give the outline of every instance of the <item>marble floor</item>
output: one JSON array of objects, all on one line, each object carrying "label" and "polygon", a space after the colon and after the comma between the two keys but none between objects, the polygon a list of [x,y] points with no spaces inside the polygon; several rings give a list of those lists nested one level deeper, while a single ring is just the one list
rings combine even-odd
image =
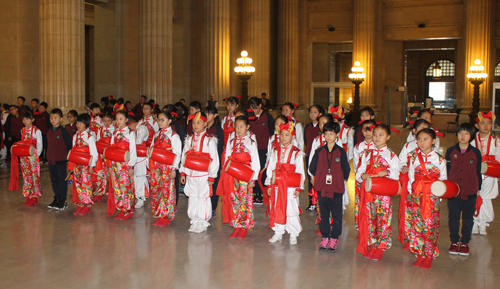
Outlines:
[{"label": "marble floor", "polygon": [[[469,257],[450,256],[447,251],[449,244],[447,218],[448,210],[445,202],[441,208],[441,234],[438,244],[441,254],[429,270],[413,268],[414,256],[403,250],[394,233],[392,247],[379,262],[366,259],[356,252],[356,232],[353,226],[353,175],[349,182],[351,204],[345,212],[339,250],[335,253],[318,252],[317,248],[321,238],[315,234],[317,228],[314,224],[315,214],[306,212],[300,217],[304,228],[297,246],[289,246],[288,236],[282,243],[273,244],[267,243],[273,232],[268,229],[264,206],[255,206],[256,227],[249,232],[249,237],[242,240],[229,239],[231,228],[221,220],[220,207],[207,232],[200,234],[188,233],[189,221],[186,215],[187,197],[181,196],[175,221],[163,228],[153,227],[150,202],[144,208],[137,210],[133,219],[118,222],[107,216],[105,203],[96,203],[90,215],[79,217],[72,216],[73,204],[67,211],[56,211],[46,208],[53,198],[47,166],[43,165],[41,174],[44,195],[36,207],[22,207],[24,200],[20,191],[14,192],[8,191],[8,171],[4,165],[0,171],[0,288],[251,288],[500,288],[500,250],[494,248],[500,245],[500,233],[498,217],[489,227],[487,236],[474,235],[470,243],[471,252]],[[389,146],[399,153],[408,132],[404,129],[401,137],[393,136]],[[445,149],[455,143],[455,134],[450,134],[440,143]],[[304,191],[301,196],[301,207],[307,206],[307,195]],[[394,199],[394,212],[397,212],[399,197]],[[393,228],[398,227],[394,213]],[[499,199],[493,202],[498,209]]]}]

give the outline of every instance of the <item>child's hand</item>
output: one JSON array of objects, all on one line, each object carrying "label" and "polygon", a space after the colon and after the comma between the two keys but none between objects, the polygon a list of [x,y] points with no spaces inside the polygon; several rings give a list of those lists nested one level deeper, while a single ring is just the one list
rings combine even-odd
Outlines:
[{"label": "child's hand", "polygon": [[172,179],[176,177],[176,171],[174,170],[172,170],[170,174],[170,178]]},{"label": "child's hand", "polygon": [[93,167],[90,167],[89,172],[89,174],[92,174],[93,172]]},{"label": "child's hand", "polygon": [[248,187],[250,188],[254,188],[255,186],[255,184],[253,183],[249,183]]},{"label": "child's hand", "polygon": [[211,186],[214,184],[214,181],[208,181],[208,185]]},{"label": "child's hand", "polygon": [[267,192],[268,196],[271,196],[271,189],[273,188],[269,187],[268,186]]},{"label": "child's hand", "polygon": [[388,174],[387,170],[384,170],[378,173],[379,178],[380,177],[384,177],[388,175]]},{"label": "child's hand", "polygon": [[300,191],[299,190],[295,190],[293,194],[294,197],[298,197],[300,195]]},{"label": "child's hand", "polygon": [[134,177],[134,170],[135,169],[131,168],[128,170],[129,177],[132,178]]},{"label": "child's hand", "polygon": [[185,185],[186,181],[186,180],[185,176],[181,176],[180,179],[181,184],[184,185]]},{"label": "child's hand", "polygon": [[404,166],[401,171],[401,173],[406,174],[404,173],[408,173],[409,170],[407,166]]},{"label": "child's hand", "polygon": [[363,180],[365,180],[369,177],[371,176],[368,174],[363,174],[362,177]]},{"label": "child's hand", "polygon": [[314,178],[313,176],[310,180],[312,185],[314,185]]}]

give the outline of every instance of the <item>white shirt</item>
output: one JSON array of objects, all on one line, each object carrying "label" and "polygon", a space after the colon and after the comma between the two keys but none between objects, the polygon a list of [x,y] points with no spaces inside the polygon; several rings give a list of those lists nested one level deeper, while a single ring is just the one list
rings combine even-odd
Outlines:
[{"label": "white shirt", "polygon": [[380,149],[376,148],[370,151],[366,151],[362,156],[360,165],[356,174],[356,179],[359,183],[363,183],[362,175],[365,174],[367,166],[370,162],[372,153],[374,157],[373,162],[377,165],[383,165],[387,167],[388,178],[396,180],[399,180],[399,161],[398,157],[391,149],[385,146]]},{"label": "white shirt", "polygon": [[136,144],[135,137],[135,133],[128,128],[128,126],[123,127],[125,128],[115,130],[112,137],[111,144],[115,144],[115,140],[119,135],[123,135],[125,139],[129,141],[129,147],[130,159],[128,163],[129,167],[133,168],[135,165],[137,161]]},{"label": "white shirt", "polygon": [[107,137],[106,135],[110,134],[109,135],[109,137],[113,137],[112,136],[115,130],[115,127],[112,125],[108,126],[104,126],[100,127],[98,133],[97,137],[97,141],[99,141],[103,135],[103,137]]},{"label": "white shirt", "polygon": [[304,149],[304,131],[303,127],[301,123],[296,121],[295,118],[292,118],[295,123],[296,137],[296,139],[298,143],[298,147],[303,153]]},{"label": "white shirt", "polygon": [[346,152],[349,162],[353,157],[353,150],[354,146],[353,135],[353,130],[348,126],[345,123],[341,122],[339,124],[341,128],[336,142],[340,147],[344,148],[344,144],[345,144],[347,149]]},{"label": "white shirt", "polygon": [[447,179],[447,173],[446,160],[433,149],[429,154],[424,154],[420,151],[413,151],[410,157],[409,170],[408,174],[409,178],[408,187],[408,191],[411,192],[412,190],[412,185],[415,180],[415,172],[417,168],[421,166],[420,159],[419,161],[418,154],[421,154],[427,170],[430,174],[430,170],[434,171],[438,170],[440,174],[439,179],[441,181]]},{"label": "white shirt", "polygon": [[161,134],[165,134],[170,141],[172,147],[172,151],[176,156],[174,163],[169,167],[178,170],[181,158],[182,152],[182,144],[180,138],[180,136],[176,133],[174,133],[171,127],[167,127],[166,129],[163,129],[157,132],[154,136],[153,140],[151,144],[151,147],[153,147],[155,142],[160,135]]},{"label": "white shirt", "polygon": [[90,132],[91,131],[87,128],[84,132],[81,132],[77,131],[73,137],[73,147],[75,147],[77,140],[77,139],[81,139],[87,144],[89,148],[89,152],[92,157],[90,167],[95,167],[96,164],[98,159],[98,152],[96,146],[96,138],[94,133]]},{"label": "white shirt", "polygon": [[[37,141],[36,142],[36,151],[38,156],[40,156],[43,150],[43,140],[41,132],[39,129],[32,125],[30,128],[23,127],[21,131],[22,139],[23,140],[29,140],[32,138]],[[24,132],[25,134],[23,138],[23,136]],[[33,136],[30,135],[33,133]]]},{"label": "white shirt", "polygon": [[[481,138],[479,137],[479,133],[477,133],[475,139],[470,142],[472,146],[476,147],[477,148],[481,151],[482,156],[489,155],[495,156],[495,160],[496,160],[500,162],[500,146],[499,141],[496,137],[492,136],[490,132],[485,138]],[[488,141],[490,137],[491,135],[489,150],[488,152]]]},{"label": "white shirt", "polygon": [[[238,137],[236,141],[237,143],[237,147],[241,148],[242,145],[244,150],[246,150],[249,154],[251,158],[251,162],[250,165],[254,173],[252,179],[254,181],[258,180],[258,176],[261,168],[260,163],[258,152],[257,142],[249,136],[248,132],[246,135],[241,138]],[[232,134],[228,139],[225,156],[224,163],[225,164],[230,156],[232,155],[233,151],[233,146],[235,142],[235,134]]]},{"label": "white shirt", "polygon": [[[267,171],[267,176],[265,182],[265,186],[270,186],[273,174],[273,172],[276,168],[278,163],[286,163],[291,152],[293,154],[290,160],[290,164],[295,165],[295,172],[301,174],[301,184],[300,189],[304,191],[304,185],[305,177],[303,156],[304,154],[300,151],[296,152],[292,151],[295,146],[291,144],[286,147],[283,146],[281,143],[278,149],[274,148],[271,153],[271,157],[268,164]],[[281,158],[282,159],[278,160],[278,150],[281,150]]]},{"label": "white shirt", "polygon": [[369,150],[371,150],[375,148],[375,146],[373,142],[366,142],[366,140],[364,140],[364,141],[355,146],[354,150],[353,151],[353,167],[356,172],[357,170],[359,165],[363,154],[364,153]]},{"label": "white shirt", "polygon": [[[408,166],[408,158],[410,153],[419,148],[418,147],[416,140],[414,140],[410,142],[405,144],[402,149],[399,156],[399,161],[400,169],[401,169],[406,166]],[[436,153],[438,153],[439,146],[434,146],[433,148]]]},{"label": "white shirt", "polygon": [[[201,141],[206,133],[202,146],[202,152],[209,153],[210,157],[212,161],[209,168],[208,177],[213,179],[217,178],[217,176],[220,166],[220,162],[217,149],[217,137],[212,137],[204,131],[199,134],[193,132],[193,134],[186,137],[182,154],[183,161],[187,152],[191,150],[199,151],[200,149]],[[196,171],[186,168],[182,162],[179,171],[191,177],[199,177],[206,176],[207,172]]]},{"label": "white shirt", "polygon": [[[280,141],[280,134],[278,133],[273,134],[275,135],[270,136],[268,143],[268,145],[266,157],[266,165],[267,165],[271,156],[273,148],[275,141]],[[292,140],[291,144],[297,147],[298,149],[299,145],[297,141],[297,136],[296,138]]]},{"label": "white shirt", "polygon": [[145,126],[147,128],[145,125],[147,122],[152,127],[155,133],[159,131],[159,129],[158,122],[152,117],[154,116],[151,116],[147,118],[146,117],[142,118],[138,123],[137,127],[141,126]]}]

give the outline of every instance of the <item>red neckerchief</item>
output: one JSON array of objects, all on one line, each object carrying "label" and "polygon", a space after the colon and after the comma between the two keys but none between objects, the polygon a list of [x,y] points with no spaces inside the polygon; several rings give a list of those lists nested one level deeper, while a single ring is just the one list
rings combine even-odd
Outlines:
[{"label": "red neckerchief", "polygon": [[325,140],[322,133],[319,137],[320,145],[320,147],[325,145],[326,143],[326,138]]},{"label": "red neckerchief", "polygon": [[20,139],[25,140],[25,137],[27,133],[27,130],[31,130],[30,133],[30,141],[33,142],[34,127],[32,124],[30,129],[26,129],[25,127],[25,130],[23,132],[22,138]]},{"label": "red neckerchief", "polygon": [[432,214],[431,209],[430,197],[431,191],[430,193],[430,188],[433,182],[438,180],[438,176],[430,176],[426,167],[427,160],[428,156],[433,152],[431,151],[430,153],[425,155],[425,160],[423,159],[422,152],[418,152],[418,158],[423,171],[423,176],[419,175],[415,175],[415,181],[412,185],[412,193],[416,196],[421,198],[420,204],[422,217],[424,220],[430,218]]},{"label": "red neckerchief", "polygon": [[[481,142],[481,137],[480,139],[479,132],[476,136],[476,143],[482,154],[483,150],[483,146]],[[487,148],[485,155],[485,156],[489,155],[491,142],[492,138],[492,136],[490,132],[488,139]]]}]

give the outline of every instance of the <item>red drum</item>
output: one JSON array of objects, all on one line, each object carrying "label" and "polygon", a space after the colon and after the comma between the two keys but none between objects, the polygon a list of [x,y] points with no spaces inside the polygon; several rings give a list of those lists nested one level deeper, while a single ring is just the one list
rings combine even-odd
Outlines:
[{"label": "red drum", "polygon": [[101,141],[97,141],[96,143],[96,147],[99,154],[103,154],[105,149],[110,146],[108,143]]},{"label": "red drum", "polygon": [[157,162],[166,165],[171,165],[175,162],[176,156],[171,150],[161,149],[163,148],[161,148],[152,147],[148,149],[148,157]]},{"label": "red drum", "polygon": [[401,186],[400,182],[398,180],[394,180],[386,177],[368,177],[365,181],[365,191],[369,192],[373,194],[385,196],[395,196],[400,194]]},{"label": "red drum", "polygon": [[91,166],[90,165],[92,161],[92,156],[88,153],[72,150],[68,151],[67,160],[74,163],[78,165],[89,166]]},{"label": "red drum", "polygon": [[11,153],[16,156],[21,157],[34,156],[36,151],[35,147],[29,144],[17,143],[15,143],[11,148]]},{"label": "red drum", "polygon": [[113,147],[109,147],[105,149],[103,154],[106,159],[117,162],[128,162],[130,159],[130,151],[117,148]]},{"label": "red drum", "polygon": [[240,162],[236,161],[229,160],[225,168],[225,170],[228,174],[237,179],[247,183],[251,181],[253,177],[254,172],[251,168],[251,167]]},{"label": "red drum", "polygon": [[481,173],[487,176],[495,178],[500,178],[500,165],[499,163],[491,162],[482,162],[481,167]]},{"label": "red drum", "polygon": [[212,161],[209,157],[206,157],[198,154],[194,154],[188,153],[190,154],[185,154],[184,161],[183,159],[183,164],[186,168],[197,171],[208,172],[209,170],[210,165]]},{"label": "red drum", "polygon": [[148,147],[141,145],[136,145],[136,149],[137,157],[147,157]]},{"label": "red drum", "polygon": [[[299,188],[301,184],[301,176],[299,173],[291,172],[289,170],[288,174],[287,187],[292,188]],[[277,185],[277,184],[281,179],[281,172],[279,171],[273,171],[272,182],[273,185]]]},{"label": "red drum", "polygon": [[443,181],[435,181],[431,186],[431,193],[438,197],[445,199],[450,199],[456,197],[460,192],[460,187],[455,183],[451,181],[447,180]]}]

